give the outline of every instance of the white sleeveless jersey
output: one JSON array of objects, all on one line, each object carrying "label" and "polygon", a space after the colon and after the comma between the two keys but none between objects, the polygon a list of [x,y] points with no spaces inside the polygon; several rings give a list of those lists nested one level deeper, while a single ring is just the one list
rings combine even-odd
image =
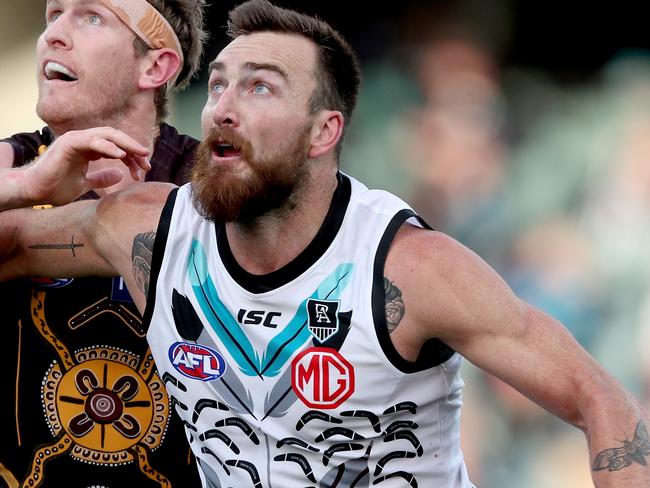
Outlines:
[{"label": "white sleeveless jersey", "polygon": [[171,195],[161,218],[155,245],[146,319],[149,323],[148,340],[171,400],[184,423],[205,487],[218,488],[332,488],[471,487],[459,445],[459,425],[462,381],[458,372],[462,358],[437,340],[429,341],[416,363],[404,361],[393,347],[386,326],[383,269],[388,248],[398,228],[408,219],[421,222],[404,202],[384,191],[369,190],[353,179],[339,173],[339,184],[328,214],[316,238],[292,263],[268,275],[252,276],[237,264],[230,252],[224,226],[200,218],[192,204],[189,185]]}]

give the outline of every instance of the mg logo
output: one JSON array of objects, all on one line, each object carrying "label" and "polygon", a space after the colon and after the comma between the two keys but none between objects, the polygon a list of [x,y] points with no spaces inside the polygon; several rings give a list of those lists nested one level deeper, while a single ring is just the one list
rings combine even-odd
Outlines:
[{"label": "mg logo", "polygon": [[182,342],[177,342],[171,346],[168,353],[169,359],[175,369],[188,378],[204,381],[210,381],[220,377],[225,373],[226,365],[224,358],[217,352],[207,347],[198,344]]},{"label": "mg logo", "polygon": [[332,409],[338,407],[353,394],[355,384],[354,369],[350,363],[334,349],[314,347],[300,353],[292,362],[292,388],[305,405],[311,408],[326,409]]}]

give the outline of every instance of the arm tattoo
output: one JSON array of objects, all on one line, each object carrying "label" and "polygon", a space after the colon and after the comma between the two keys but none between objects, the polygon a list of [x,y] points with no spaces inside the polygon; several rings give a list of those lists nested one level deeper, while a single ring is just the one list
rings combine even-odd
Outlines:
[{"label": "arm tattoo", "polygon": [[73,257],[76,257],[76,248],[84,247],[84,243],[74,243],[74,235],[72,235],[70,244],[37,244],[28,246],[29,249],[42,250],[71,250]]},{"label": "arm tattoo", "polygon": [[607,470],[611,472],[619,470],[631,465],[635,462],[644,466],[649,465],[645,458],[650,455],[650,444],[647,430],[643,421],[639,421],[636,427],[633,440],[623,440],[623,447],[613,448],[606,449],[596,455],[594,462],[592,467],[593,471]]},{"label": "arm tattoo", "polygon": [[156,235],[155,231],[136,235],[133,242],[132,253],[132,270],[134,277],[139,289],[146,295],[148,294],[150,281],[151,266],[153,250]]},{"label": "arm tattoo", "polygon": [[384,277],[385,309],[386,320],[389,333],[392,333],[404,316],[405,310],[405,306],[402,297],[402,291],[394,285],[391,281]]}]

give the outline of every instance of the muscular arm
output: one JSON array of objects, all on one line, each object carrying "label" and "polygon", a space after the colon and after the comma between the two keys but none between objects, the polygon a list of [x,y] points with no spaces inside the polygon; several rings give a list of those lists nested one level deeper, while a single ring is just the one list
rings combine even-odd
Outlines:
[{"label": "muscular arm", "polygon": [[645,437],[645,449],[640,448],[623,462],[616,461],[614,455],[631,449],[634,438],[643,437],[650,424],[646,412],[573,338],[559,322],[517,298],[501,278],[479,257],[452,239],[442,234],[426,231],[408,226],[399,232],[386,263],[385,275],[401,292],[405,312],[401,322],[391,335],[397,349],[407,358],[415,359],[423,342],[432,337],[437,337],[478,366],[503,380],[557,416],[585,431],[590,453],[593,479],[597,487],[650,487],[650,448]]},{"label": "muscular arm", "polygon": [[83,201],[47,210],[21,209],[0,213],[0,281],[22,276],[35,275],[53,277],[122,275],[137,306],[143,313],[149,284],[149,270],[154,236],[163,205],[173,185],[158,183],[145,183],[107,196],[99,200]]}]

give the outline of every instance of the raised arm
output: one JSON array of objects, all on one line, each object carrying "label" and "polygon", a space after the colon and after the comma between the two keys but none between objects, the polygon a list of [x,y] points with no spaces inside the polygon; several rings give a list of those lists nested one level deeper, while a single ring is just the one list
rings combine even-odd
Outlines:
[{"label": "raised arm", "polygon": [[559,322],[517,298],[503,280],[477,255],[445,235],[407,226],[399,232],[387,259],[385,275],[402,293],[404,315],[391,336],[398,350],[407,358],[415,359],[422,343],[436,336],[477,366],[498,377],[552,413],[584,431],[589,447],[593,480],[597,487],[650,487],[650,448],[646,431],[650,426],[647,414],[636,400],[585,351]]},{"label": "raised arm", "polygon": [[126,190],[108,195],[100,200],[88,200],[46,210],[22,209],[0,213],[0,281],[22,276],[45,276],[54,278],[80,276],[123,276],[137,306],[143,313],[149,277],[148,272],[157,224],[166,199],[173,185],[161,183],[145,183],[132,186]]},{"label": "raised arm", "polygon": [[129,168],[134,178],[138,180],[141,173],[151,168],[146,158],[148,150],[126,134],[110,127],[105,127],[78,131],[71,131],[58,138],[44,154],[34,162],[24,167],[12,169],[7,163],[9,155],[8,144],[4,143],[0,144],[0,211],[44,203],[61,205],[72,201],[88,191],[113,185],[122,179],[121,171],[113,168],[88,173],[88,161],[104,158],[121,159]]}]

